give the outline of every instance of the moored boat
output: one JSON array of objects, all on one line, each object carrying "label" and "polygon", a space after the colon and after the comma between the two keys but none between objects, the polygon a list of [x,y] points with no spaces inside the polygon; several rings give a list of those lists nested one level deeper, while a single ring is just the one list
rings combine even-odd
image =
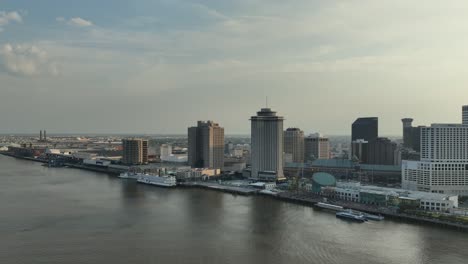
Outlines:
[{"label": "moored boat", "polygon": [[361,223],[366,221],[366,219],[363,214],[359,214],[349,210],[344,211],[338,212],[336,214],[337,219],[338,218],[357,222],[361,222]]},{"label": "moored boat", "polygon": [[145,184],[158,186],[163,187],[174,187],[177,185],[176,178],[173,176],[164,175],[166,176],[151,175],[145,174],[143,175],[139,175],[137,178],[137,182]]}]

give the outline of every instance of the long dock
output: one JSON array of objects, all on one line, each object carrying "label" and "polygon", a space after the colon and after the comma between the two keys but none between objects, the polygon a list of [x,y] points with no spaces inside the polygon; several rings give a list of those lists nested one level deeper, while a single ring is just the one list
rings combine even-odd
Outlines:
[{"label": "long dock", "polygon": [[256,194],[259,190],[248,188],[247,188],[232,186],[223,185],[215,183],[209,182],[189,182],[185,183],[181,183],[178,185],[182,187],[201,188],[219,191],[237,194],[244,195]]}]

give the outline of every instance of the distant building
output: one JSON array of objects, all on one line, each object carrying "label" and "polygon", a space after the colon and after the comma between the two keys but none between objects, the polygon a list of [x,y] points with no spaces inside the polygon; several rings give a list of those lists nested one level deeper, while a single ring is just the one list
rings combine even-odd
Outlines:
[{"label": "distant building", "polygon": [[350,159],[360,163],[365,163],[365,165],[368,161],[368,141],[366,141],[362,139],[360,139],[352,141],[351,146],[351,150],[352,150]]},{"label": "distant building", "polygon": [[462,124],[467,125],[468,125],[468,105],[466,105],[462,107]]},{"label": "distant building", "polygon": [[176,178],[179,180],[198,179],[207,179],[211,177],[219,176],[221,172],[220,169],[204,168],[190,168],[192,169],[178,170],[176,174]]},{"label": "distant building", "polygon": [[378,138],[378,118],[376,117],[366,117],[364,118],[358,118],[352,125],[352,141],[359,140],[357,139],[362,139],[366,141],[369,141],[374,140]]},{"label": "distant building", "polygon": [[304,162],[304,132],[298,128],[288,128],[284,133],[284,152],[287,154],[291,154],[292,163],[293,162],[300,163]]},{"label": "distant building", "polygon": [[123,139],[122,142],[123,152],[122,163],[128,165],[133,165],[148,164],[148,140],[131,138],[132,139]]},{"label": "distant building", "polygon": [[328,138],[324,137],[321,134],[317,133],[309,136],[305,138],[305,142],[304,157],[305,161],[312,161],[316,159],[329,159],[330,157],[330,143]]},{"label": "distant building", "polygon": [[172,155],[172,146],[167,144],[162,144],[160,147],[160,156],[161,160],[167,159],[168,157]]},{"label": "distant building", "polygon": [[200,168],[223,169],[224,163],[224,128],[220,127],[219,124],[212,121],[198,121],[197,126],[188,128],[188,159],[189,165],[193,168]]},{"label": "distant building", "polygon": [[421,127],[421,161],[402,161],[402,187],[406,189],[421,191],[468,196],[468,125],[456,124],[433,124],[429,127]]},{"label": "distant building", "polygon": [[418,152],[420,151],[420,136],[421,126],[415,127],[412,126],[413,119],[411,118],[404,118],[403,120],[402,118],[403,128],[403,143],[404,147],[413,149],[414,150]]},{"label": "distant building", "polygon": [[225,154],[228,155],[232,155],[234,148],[234,144],[231,142],[229,142],[225,144]]},{"label": "distant building", "polygon": [[394,165],[398,162],[395,159],[395,153],[397,149],[397,144],[389,139],[387,138],[377,138],[377,139],[370,141],[367,146],[367,159],[366,163],[369,164],[390,165]]},{"label": "distant building", "polygon": [[284,178],[283,169],[283,132],[283,117],[279,116],[269,108],[264,108],[255,115],[251,117],[251,177],[255,179],[269,180],[272,181]]}]

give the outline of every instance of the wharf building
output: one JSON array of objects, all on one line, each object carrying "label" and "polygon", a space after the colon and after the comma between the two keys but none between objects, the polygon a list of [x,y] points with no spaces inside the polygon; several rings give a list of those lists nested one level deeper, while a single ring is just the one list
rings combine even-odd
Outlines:
[{"label": "wharf building", "polygon": [[305,161],[312,161],[316,159],[329,159],[330,157],[330,147],[329,138],[325,137],[318,133],[315,133],[305,138],[305,144],[304,157]]},{"label": "wharf building", "polygon": [[292,162],[299,163],[305,162],[304,161],[304,132],[298,128],[288,128],[284,133],[284,150],[285,154],[290,154]]},{"label": "wharf building", "polygon": [[464,124],[433,124],[429,127],[421,127],[421,161],[402,161],[402,186],[404,189],[465,196],[468,196],[468,125]]},{"label": "wharf building", "polygon": [[283,159],[284,135],[283,124],[284,118],[278,115],[269,108],[262,108],[256,115],[251,117],[251,170],[250,177],[254,179],[270,181],[280,180],[284,179],[283,168]]},{"label": "wharf building", "polygon": [[198,168],[223,169],[224,165],[224,128],[219,126],[219,124],[212,121],[198,121],[197,126],[188,128],[188,163],[193,168]]},{"label": "wharf building", "polygon": [[137,165],[148,164],[148,140],[142,139],[132,138],[122,140],[123,154],[122,159],[122,163],[126,165]]},{"label": "wharf building", "polygon": [[337,199],[368,204],[383,206],[390,206],[399,208],[404,207],[416,208],[424,210],[449,212],[458,207],[458,196],[454,195],[422,192],[418,191],[410,191],[402,189],[381,187],[368,185],[362,185],[357,182],[337,182],[336,187],[326,187],[321,189],[322,193],[325,193]]}]

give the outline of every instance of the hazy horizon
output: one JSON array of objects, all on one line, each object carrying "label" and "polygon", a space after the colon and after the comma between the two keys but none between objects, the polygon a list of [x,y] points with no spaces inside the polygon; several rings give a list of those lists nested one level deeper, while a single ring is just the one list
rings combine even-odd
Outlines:
[{"label": "hazy horizon", "polygon": [[468,2],[457,0],[443,3],[433,0],[421,2],[395,1],[321,1],[299,0],[292,2],[273,0],[240,1],[184,0],[137,1],[117,0],[108,1],[4,0],[0,8],[0,134],[35,133],[42,129],[63,133],[104,134],[183,134],[199,120],[214,120],[224,127],[227,134],[250,134],[249,118],[265,105],[265,97],[269,97],[269,105],[286,119],[285,127],[299,127],[307,133],[318,132],[327,135],[347,135],[351,133],[351,124],[358,117],[379,116],[379,135],[401,135],[401,118],[412,117],[415,125],[429,125],[433,123],[460,123],[462,104],[468,104],[468,76],[466,67],[468,39]]}]

